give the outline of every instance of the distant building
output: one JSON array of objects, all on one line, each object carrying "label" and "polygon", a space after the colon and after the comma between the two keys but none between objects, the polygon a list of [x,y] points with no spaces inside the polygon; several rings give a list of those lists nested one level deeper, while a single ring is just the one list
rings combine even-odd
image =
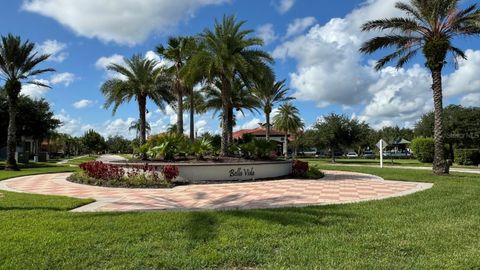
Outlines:
[{"label": "distant building", "polygon": [[[266,129],[263,127],[257,127],[259,128],[251,129],[247,129],[239,130],[233,133],[233,139],[236,140],[242,139],[245,134],[248,134],[253,136],[254,138],[259,139],[265,139],[266,135]],[[271,128],[270,131],[270,140],[277,141],[278,145],[277,152],[282,153],[285,140],[285,133]],[[291,141],[291,137],[289,134],[287,138],[289,143]]]}]

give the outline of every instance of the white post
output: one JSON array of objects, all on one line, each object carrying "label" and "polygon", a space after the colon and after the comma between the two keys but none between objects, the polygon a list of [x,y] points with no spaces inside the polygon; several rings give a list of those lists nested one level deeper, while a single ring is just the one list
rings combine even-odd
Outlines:
[{"label": "white post", "polygon": [[383,168],[383,140],[380,140],[380,148],[379,146],[380,150],[380,168]]}]

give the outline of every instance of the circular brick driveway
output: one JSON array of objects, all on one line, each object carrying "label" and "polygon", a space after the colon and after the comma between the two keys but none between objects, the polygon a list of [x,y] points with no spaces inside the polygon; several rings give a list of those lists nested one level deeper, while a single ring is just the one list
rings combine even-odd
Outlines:
[{"label": "circular brick driveway", "polygon": [[72,210],[77,212],[100,211],[131,211],[164,210],[220,209],[265,208],[347,203],[382,199],[410,194],[416,192],[430,188],[433,184],[412,182],[387,181],[375,176],[349,172],[325,171],[326,177],[319,180],[299,180],[291,179],[271,181],[226,184],[192,185],[176,187],[172,189],[138,189],[110,188],[91,186],[73,183],[66,180],[70,173],[50,174],[20,177],[0,182],[0,189],[18,192],[52,195],[60,195],[79,198],[94,198],[96,202]]}]

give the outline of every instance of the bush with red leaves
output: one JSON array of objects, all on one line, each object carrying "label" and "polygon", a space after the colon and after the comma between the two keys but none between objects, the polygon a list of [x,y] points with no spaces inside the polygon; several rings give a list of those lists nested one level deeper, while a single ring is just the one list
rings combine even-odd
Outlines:
[{"label": "bush with red leaves", "polygon": [[173,180],[179,175],[179,171],[178,166],[172,165],[165,165],[162,169],[162,173],[167,181],[171,182]]},{"label": "bush with red leaves", "polygon": [[292,164],[292,172],[293,176],[298,177],[304,177],[306,176],[308,171],[309,171],[309,166],[308,162],[304,162],[299,160],[294,160]]},{"label": "bush with red leaves", "polygon": [[96,179],[109,180],[120,180],[125,176],[125,171],[120,167],[115,165],[105,164],[99,161],[91,161],[89,162],[83,163],[79,166],[88,176]]}]

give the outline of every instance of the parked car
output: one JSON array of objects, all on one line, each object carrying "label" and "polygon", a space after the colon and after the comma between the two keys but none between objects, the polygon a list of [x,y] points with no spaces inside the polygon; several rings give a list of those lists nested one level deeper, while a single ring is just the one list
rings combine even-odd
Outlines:
[{"label": "parked car", "polygon": [[365,158],[375,158],[376,155],[375,154],[373,151],[365,151],[362,156]]},{"label": "parked car", "polygon": [[355,152],[348,152],[346,156],[349,158],[357,158],[358,156],[359,155]]}]

